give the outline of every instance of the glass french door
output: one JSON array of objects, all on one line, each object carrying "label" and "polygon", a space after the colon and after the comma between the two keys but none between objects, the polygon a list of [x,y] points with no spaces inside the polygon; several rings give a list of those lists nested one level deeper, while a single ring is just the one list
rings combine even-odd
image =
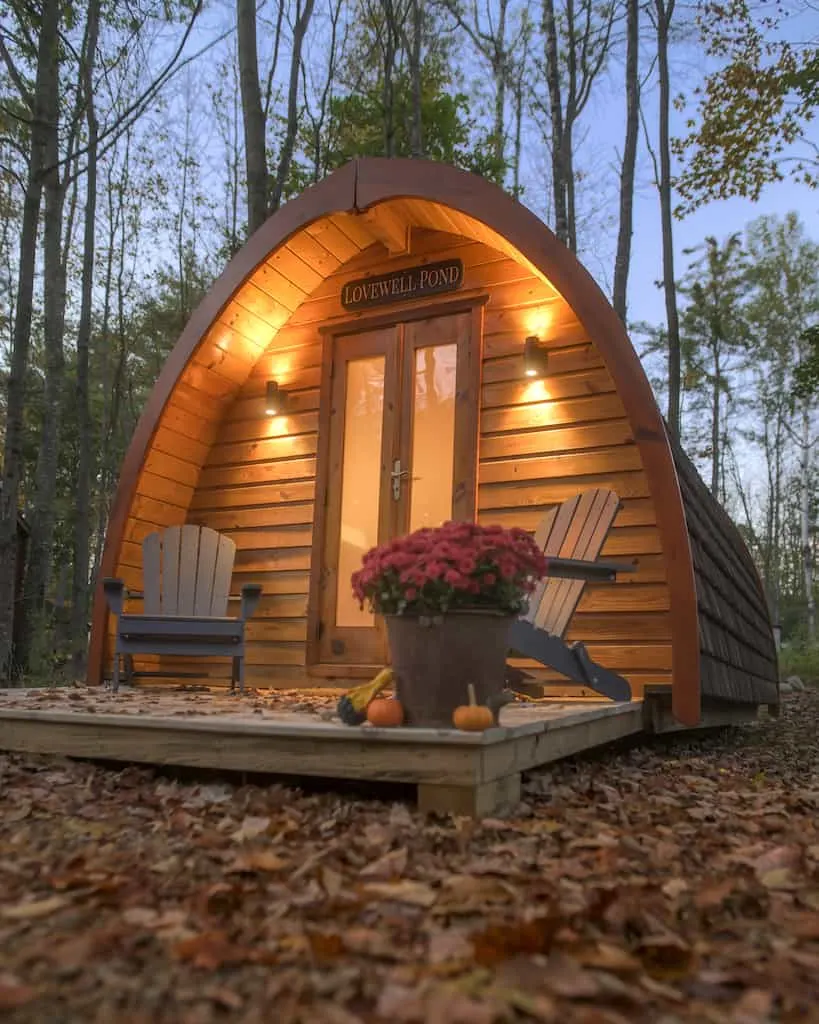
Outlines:
[{"label": "glass french door", "polygon": [[334,341],[332,387],[323,558],[319,604],[319,661],[325,664],[375,666],[386,664],[387,650],[383,628],[369,609],[361,609],[351,592],[350,577],[360,566],[362,557],[372,546],[424,526],[436,526],[451,518],[471,518],[474,513],[474,474],[477,451],[476,395],[468,386],[472,314],[467,312],[420,320],[338,337]]}]

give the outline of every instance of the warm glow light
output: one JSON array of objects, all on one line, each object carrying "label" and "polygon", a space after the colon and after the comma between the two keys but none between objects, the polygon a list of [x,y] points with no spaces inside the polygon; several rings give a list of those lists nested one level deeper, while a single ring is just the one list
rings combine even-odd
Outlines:
[{"label": "warm glow light", "polygon": [[551,307],[540,307],[529,312],[526,318],[526,328],[528,333],[542,338],[548,333],[548,329],[552,321],[553,315]]},{"label": "warm glow light", "polygon": [[549,402],[552,396],[549,391],[546,381],[543,379],[534,379],[527,382],[522,389],[521,400],[526,403]]}]

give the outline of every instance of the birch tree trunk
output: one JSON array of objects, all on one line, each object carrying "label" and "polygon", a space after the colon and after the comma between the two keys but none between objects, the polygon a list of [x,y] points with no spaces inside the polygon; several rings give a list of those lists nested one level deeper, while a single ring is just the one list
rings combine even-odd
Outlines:
[{"label": "birch tree trunk", "polygon": [[633,208],[636,160],[639,126],[640,91],[639,86],[639,0],[626,0],[626,40],[627,46],[625,76],[626,98],[626,132],[620,178],[620,196],[618,236],[613,279],[613,306],[624,325],[627,325],[627,300],[633,225]]},{"label": "birch tree trunk", "polygon": [[670,79],[668,55],[670,27],[676,0],[655,0],[657,54],[659,85],[659,140],[660,178],[658,185],[661,211],[663,269],[663,283],[666,311],[668,342],[668,409],[667,416],[669,431],[674,438],[679,438],[680,428],[681,349],[674,265],[672,196],[671,192]]},{"label": "birch tree trunk", "polygon": [[89,564],[91,481],[91,455],[93,448],[93,432],[89,402],[89,360],[95,260],[95,241],[97,194],[97,150],[98,128],[94,96],[94,72],[99,29],[101,0],[88,0],[87,42],[82,71],[82,88],[86,115],[87,137],[87,155],[81,295],[81,303],[77,334],[76,402],[78,422],[78,458],[76,482],[76,506],[74,526],[71,633],[73,674],[77,678],[84,675],[86,658],[89,582]]},{"label": "birch tree trunk", "polygon": [[812,642],[817,638],[816,620],[816,604],[814,590],[814,576],[815,568],[811,540],[811,454],[813,445],[811,435],[811,419],[809,405],[806,400],[802,406],[800,450],[800,542],[802,569],[806,598],[806,623],[808,639]]},{"label": "birch tree trunk", "polygon": [[21,97],[29,106],[32,116],[26,187],[24,196],[19,255],[17,294],[8,385],[2,483],[0,490],[0,678],[12,679],[18,654],[13,651],[15,604],[15,581],[17,577],[17,521],[20,481],[22,473],[25,396],[25,381],[29,363],[38,226],[42,195],[42,173],[48,161],[46,147],[56,92],[55,82],[58,57],[58,39],[60,8],[58,0],[44,0],[38,41],[37,68],[34,95]]},{"label": "birch tree trunk", "polygon": [[268,168],[267,164],[265,119],[262,103],[259,79],[257,40],[256,7],[255,0],[237,0],[237,29],[238,57],[244,130],[248,209],[248,235],[252,235],[266,220],[268,209]]}]

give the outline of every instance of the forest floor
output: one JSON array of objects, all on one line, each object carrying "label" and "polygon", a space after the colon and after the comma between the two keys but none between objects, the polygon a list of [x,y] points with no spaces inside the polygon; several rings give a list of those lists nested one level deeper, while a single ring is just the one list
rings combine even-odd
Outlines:
[{"label": "forest floor", "polygon": [[498,1024],[533,1021],[548,1024],[748,1024],[819,1021],[819,689],[787,696],[781,718],[705,738],[667,739],[565,762],[529,776],[525,803],[507,820],[425,819],[405,804],[355,795],[174,778],[135,768],[122,771],[63,760],[0,754],[0,1016],[14,1023],[201,1024],[224,1020],[282,1024]]}]

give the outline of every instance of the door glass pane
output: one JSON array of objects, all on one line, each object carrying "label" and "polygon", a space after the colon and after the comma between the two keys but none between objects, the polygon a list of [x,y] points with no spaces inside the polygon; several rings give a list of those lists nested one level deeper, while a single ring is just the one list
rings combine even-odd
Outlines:
[{"label": "door glass pane", "polygon": [[378,534],[385,361],[384,355],[348,361],[344,427],[344,439],[341,488],[341,508],[336,612],[336,625],[340,627],[373,627],[375,617],[367,610],[361,610],[352,594],[350,580],[352,573],[360,568],[363,554],[378,543]]},{"label": "door glass pane", "polygon": [[457,345],[453,343],[416,349],[413,402],[412,473],[410,508],[410,530],[438,526],[452,517],[452,489],[454,454]]}]

